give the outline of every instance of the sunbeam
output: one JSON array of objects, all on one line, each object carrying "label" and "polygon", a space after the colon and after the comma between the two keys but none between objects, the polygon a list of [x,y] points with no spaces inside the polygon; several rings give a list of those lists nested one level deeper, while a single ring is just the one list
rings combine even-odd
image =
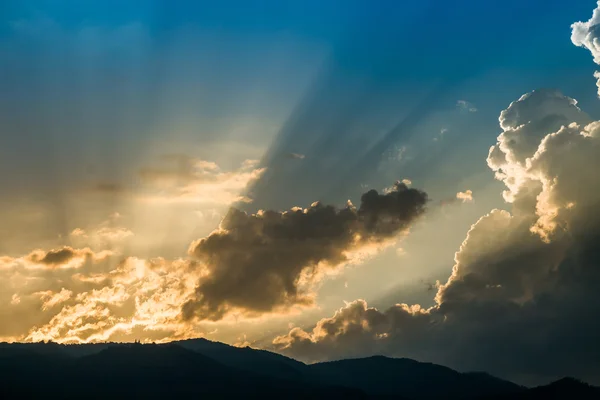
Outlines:
[{"label": "sunbeam", "polygon": [[[210,346],[198,338],[219,340],[251,355],[250,346],[281,353],[309,363],[379,354],[447,365],[462,371],[483,370],[527,385],[571,375],[600,385],[600,362],[593,343],[598,334],[596,227],[599,134],[600,3],[593,0],[418,2],[347,0],[180,2],[3,0],[0,13],[0,341],[87,344],[79,349],[105,342],[165,343],[186,340],[186,347]],[[312,368],[288,359],[288,368]],[[331,382],[334,391],[355,382]]]}]

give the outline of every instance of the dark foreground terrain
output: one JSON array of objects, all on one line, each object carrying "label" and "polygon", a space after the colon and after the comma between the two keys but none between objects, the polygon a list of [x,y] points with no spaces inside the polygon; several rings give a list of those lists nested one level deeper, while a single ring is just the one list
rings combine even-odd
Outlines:
[{"label": "dark foreground terrain", "polygon": [[600,399],[599,389],[573,379],[567,378],[537,388],[526,388],[484,373],[460,373],[443,366],[406,359],[396,359],[379,356],[307,365],[292,359],[266,351],[235,347],[202,339],[196,339],[161,345],[120,344],[71,345],[45,344],[0,344],[0,399],[63,398],[107,399],[118,398],[181,398],[185,397],[224,398],[329,398],[466,399]]}]

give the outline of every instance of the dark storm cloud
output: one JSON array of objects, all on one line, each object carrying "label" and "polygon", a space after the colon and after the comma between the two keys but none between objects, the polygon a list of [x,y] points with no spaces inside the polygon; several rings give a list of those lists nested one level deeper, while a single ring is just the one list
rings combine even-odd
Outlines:
[{"label": "dark storm cloud", "polygon": [[[57,268],[66,268],[71,261],[78,261],[74,264],[78,265],[89,260],[103,259],[113,253],[109,251],[100,252],[96,253],[89,248],[84,248],[78,249],[67,246],[60,248],[46,251],[39,249],[33,251],[22,259],[29,267],[41,266],[52,269]],[[1,260],[8,264],[9,264],[10,257],[6,257]]]},{"label": "dark storm cloud", "polygon": [[309,361],[338,358],[350,354],[356,356],[381,353],[442,363],[465,370],[483,370],[529,383],[570,374],[600,384],[600,353],[596,344],[600,331],[600,306],[597,300],[597,288],[600,284],[600,253],[597,244],[600,239],[600,176],[600,122],[589,123],[589,117],[578,108],[576,101],[552,90],[540,90],[524,95],[501,113],[500,122],[503,131],[489,153],[488,164],[507,188],[503,196],[512,206],[512,213],[495,209],[475,223],[455,256],[455,263],[448,281],[439,285],[435,307],[422,311],[418,306],[396,305],[384,311],[369,308],[361,301],[351,303],[331,317],[319,321],[313,329],[307,331],[297,328],[274,340],[274,347],[286,353]]},{"label": "dark storm cloud", "polygon": [[38,261],[44,264],[63,264],[67,262],[72,259],[75,255],[74,249],[67,247],[57,250],[50,250]]},{"label": "dark storm cloud", "polygon": [[408,188],[404,183],[398,182],[384,193],[372,190],[362,195],[360,207],[356,208],[350,203],[342,209],[316,202],[306,209],[294,208],[285,212],[267,211],[251,214],[232,208],[222,222],[220,229],[208,236],[193,243],[190,249],[190,253],[205,263],[208,273],[200,282],[197,288],[197,298],[184,306],[184,315],[188,318],[196,316],[202,319],[218,320],[233,309],[257,314],[314,302],[313,295],[307,286],[328,272],[351,260],[351,252],[372,245],[381,244],[385,241],[408,229],[411,223],[424,212],[427,201],[427,194],[417,189]]}]

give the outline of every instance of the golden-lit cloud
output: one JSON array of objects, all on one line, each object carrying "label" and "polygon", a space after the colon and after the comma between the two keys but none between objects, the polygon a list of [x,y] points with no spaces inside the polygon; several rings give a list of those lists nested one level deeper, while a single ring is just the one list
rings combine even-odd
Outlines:
[{"label": "golden-lit cloud", "polygon": [[76,228],[71,231],[69,236],[72,242],[78,246],[89,245],[97,248],[101,248],[109,246],[122,246],[126,240],[134,236],[134,233],[129,229],[123,226],[119,226],[121,217],[120,213],[112,213],[108,219],[95,226],[89,227],[85,229],[81,228]]},{"label": "golden-lit cloud", "polygon": [[[88,175],[80,182],[64,172],[80,159],[62,156],[80,149],[81,160],[96,154],[81,147],[61,146],[36,149],[40,167],[50,164],[55,179],[38,186],[52,196],[51,206],[11,204],[2,212],[3,225],[0,264],[0,340],[83,342],[136,339],[161,341],[200,336],[205,325],[219,335],[240,316],[269,336],[262,323],[276,315],[287,324],[291,312],[318,305],[317,290],[328,275],[339,274],[347,265],[361,263],[399,239],[424,211],[428,197],[405,179],[382,192],[367,191],[356,208],[352,203],[339,207],[307,202],[301,207],[288,208],[306,188],[334,198],[353,181],[372,184],[373,161],[384,153],[396,164],[419,161],[406,166],[422,179],[427,177],[414,166],[429,167],[441,153],[418,154],[421,120],[450,96],[445,83],[403,115],[393,117],[401,123],[391,131],[372,129],[349,112],[359,110],[362,102],[344,101],[338,106],[325,97],[332,118],[321,116],[323,108],[300,103],[274,143],[275,155],[265,154],[264,160],[286,158],[283,163],[268,162],[286,172],[253,187],[266,171],[257,160],[249,159],[233,167],[194,156],[170,154],[141,168],[136,164],[99,166],[91,184]],[[600,377],[600,355],[595,349],[599,335],[597,289],[600,284],[600,195],[598,175],[600,168],[600,123],[586,115],[575,100],[555,90],[535,90],[516,99],[499,116],[501,132],[487,155],[487,164],[503,187],[504,209],[489,210],[474,223],[448,265],[446,282],[430,284],[432,308],[401,303],[376,308],[359,298],[307,327],[296,326],[298,319],[273,340],[273,349],[310,361],[381,353],[449,364],[465,370],[489,369],[491,359],[497,368],[518,373],[573,374],[585,368]],[[589,21],[573,24],[572,43],[589,50],[600,65],[600,2]],[[432,123],[440,144],[460,138],[461,126]],[[248,212],[227,206],[238,201],[248,203],[273,196],[272,209]],[[392,283],[372,272],[367,283],[350,277],[348,294],[372,283],[383,291]],[[473,191],[463,186],[452,190],[450,202],[474,202]],[[400,247],[391,262],[406,264],[416,258],[410,247]],[[465,100],[458,100],[454,112],[474,117],[478,107]],[[121,36],[108,34],[111,43],[101,51],[112,57],[113,49],[119,48]],[[424,241],[427,251],[442,253],[435,236]],[[81,185],[91,188],[84,200],[70,201]],[[109,177],[126,179],[131,170],[136,177],[126,184],[100,181]],[[257,342],[236,330],[238,347]],[[236,162],[259,155],[235,148]],[[458,154],[464,157],[454,170],[485,154]],[[162,135],[142,144],[163,145],[173,137]],[[111,142],[126,131],[96,142],[113,152]],[[173,130],[193,130],[195,121],[173,124]],[[39,229],[25,228],[35,223],[56,245],[38,239]],[[94,113],[88,120],[93,132],[103,132]],[[111,162],[134,148],[128,140]],[[336,79],[330,89],[354,90]],[[52,131],[75,132],[68,121]],[[143,118],[152,128],[160,126],[161,118]],[[66,30],[56,37],[71,45],[71,35]],[[455,171],[444,171],[433,182],[452,177]],[[291,137],[297,145],[275,152]],[[91,39],[107,36],[103,29],[92,31]],[[22,31],[32,31],[22,20],[15,25]],[[136,79],[125,79],[133,85],[126,92],[136,92]],[[196,96],[191,88],[182,92],[186,99]],[[105,215],[116,208],[128,216]],[[15,180],[36,186],[19,175]],[[141,36],[137,48],[147,50]]]},{"label": "golden-lit cloud", "polygon": [[[140,258],[130,256],[131,247],[149,239],[146,231],[138,237],[130,227],[139,227],[135,214],[124,217],[115,211],[99,223],[79,224],[71,227],[67,236],[58,239],[67,244],[48,250],[36,249],[22,256],[0,256],[0,284],[5,290],[0,295],[0,318],[6,322],[0,329],[0,338],[10,340],[80,342],[139,339],[161,341],[203,335],[197,327],[182,319],[181,307],[193,297],[199,280],[206,274],[206,268],[199,263],[188,259]],[[139,171],[142,186],[125,189],[120,184],[97,184],[96,191],[115,194],[134,205],[128,214],[138,212],[140,200],[161,203],[168,207],[178,202],[207,204],[211,207],[194,211],[205,223],[218,224],[223,207],[235,201],[250,201],[244,192],[249,183],[260,176],[263,171],[256,160],[246,160],[236,170],[224,171],[216,163],[180,155],[169,155],[163,160],[166,164],[155,168],[144,168]],[[118,203],[119,207],[127,207],[127,203]],[[154,216],[164,215],[151,211]]]},{"label": "golden-lit cloud", "polygon": [[457,193],[456,196],[457,199],[462,201],[463,203],[468,202],[472,202],[473,200],[473,194],[471,190],[465,190],[467,191]]},{"label": "golden-lit cloud", "polygon": [[[50,340],[72,342],[84,342],[126,339],[134,333],[144,332],[144,339],[158,341],[185,338],[199,334],[193,327],[186,324],[180,319],[180,308],[194,290],[195,284],[201,273],[201,269],[195,263],[185,260],[168,261],[163,259],[144,260],[129,257],[104,274],[102,281],[98,280],[98,286],[78,293],[71,299],[63,295],[63,306],[47,323],[28,332],[26,339],[34,341],[41,340]],[[73,279],[85,281],[85,277],[79,275]]]},{"label": "golden-lit cloud", "polygon": [[50,340],[61,342],[83,342],[113,340],[125,340],[142,337],[147,340],[161,340],[197,336],[201,333],[181,320],[181,306],[194,292],[195,286],[204,271],[195,262],[187,260],[142,259],[128,257],[117,263],[113,253],[106,251],[94,252],[88,248],[80,249],[67,247],[50,251],[37,250],[18,258],[3,257],[1,261],[0,278],[4,293],[0,298],[0,316],[11,322],[0,328],[0,337],[29,341]]},{"label": "golden-lit cloud", "polygon": [[146,190],[141,199],[145,201],[164,203],[192,202],[201,203],[228,204],[239,201],[247,202],[252,200],[242,193],[250,184],[259,178],[266,169],[258,168],[258,160],[245,160],[238,169],[230,171],[223,171],[216,163],[182,155],[167,155],[163,160],[165,165],[160,167],[144,168],[140,170],[140,178]]},{"label": "golden-lit cloud", "polygon": [[233,346],[243,348],[252,346],[252,343],[247,340],[247,335],[245,334],[243,334],[237,338],[237,342],[234,343]]},{"label": "golden-lit cloud", "polygon": [[[425,193],[400,183],[380,194],[373,190],[362,195],[360,208],[356,208],[349,202],[343,210],[316,202],[306,209],[294,208],[286,212],[264,211],[252,215],[232,208],[219,228],[207,237],[193,242],[190,247],[191,259],[138,258],[124,253],[124,243],[136,235],[124,225],[125,219],[116,212],[100,223],[71,229],[68,239],[73,245],[46,250],[37,249],[18,257],[0,256],[0,284],[7,289],[0,296],[0,317],[12,321],[0,329],[0,337],[13,340],[75,342],[139,339],[160,341],[201,335],[194,319],[217,321],[234,314],[255,318],[265,315],[275,316],[293,313],[296,306],[315,305],[315,286],[328,275],[338,273],[343,265],[363,262],[394,241],[424,212],[428,197]],[[153,171],[151,179],[168,180],[173,176]],[[198,163],[204,171],[217,172],[217,165]],[[243,167],[253,171],[257,163],[247,161]],[[214,176],[207,181],[222,179]]]},{"label": "golden-lit cloud", "polygon": [[190,254],[206,266],[207,274],[200,281],[196,291],[196,298],[184,305],[184,316],[190,319],[196,317],[202,320],[219,320],[233,312],[254,316],[272,312],[281,312],[296,306],[309,306],[314,304],[315,294],[311,289],[327,275],[338,271],[343,265],[360,262],[376,253],[408,229],[411,225],[424,211],[428,199],[424,191],[408,188],[403,182],[397,182],[393,187],[387,189],[381,194],[374,190],[362,194],[360,207],[356,208],[351,202],[341,209],[316,202],[306,209],[296,207],[284,212],[266,211],[251,214],[232,208],[217,230],[206,237],[195,241],[190,247]]},{"label": "golden-lit cloud", "polygon": [[45,311],[66,301],[70,299],[73,293],[72,291],[62,288],[60,292],[56,293],[49,290],[47,291],[37,292],[32,295],[39,295],[43,302],[42,306],[42,310]]}]

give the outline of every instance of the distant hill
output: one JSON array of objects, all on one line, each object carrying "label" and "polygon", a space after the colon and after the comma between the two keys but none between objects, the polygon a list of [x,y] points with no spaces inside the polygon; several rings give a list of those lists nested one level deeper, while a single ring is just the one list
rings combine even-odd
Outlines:
[{"label": "distant hill", "polygon": [[391,358],[380,356],[320,363],[309,365],[269,351],[235,347],[203,339],[192,339],[161,345],[124,344],[114,343],[75,345],[61,345],[53,343],[15,344],[0,343],[0,399],[21,398],[179,398],[191,396],[209,398],[375,398],[416,399],[600,399],[599,389],[568,377],[545,386],[529,389],[482,372],[462,373],[443,366],[402,358]]},{"label": "distant hill", "polygon": [[38,352],[44,345],[29,349],[23,347],[12,349],[4,347],[0,351],[0,399],[18,399],[55,398],[68,399],[83,398],[87,399],[176,398],[271,398],[349,398],[360,399],[368,397],[358,389],[330,386],[291,380],[278,379],[229,367],[217,362],[209,357],[173,344],[161,345],[138,345],[110,346],[94,354],[75,358],[63,352]]},{"label": "distant hill", "polygon": [[563,399],[568,400],[572,399],[583,400],[595,400],[600,399],[600,388],[592,386],[588,384],[575,379],[567,377],[543,386],[536,387],[528,390],[514,397],[517,400],[538,400]]},{"label": "distant hill", "polygon": [[519,385],[483,374],[477,373],[464,374],[443,366],[429,363],[424,363],[404,358],[391,358],[379,356],[365,358],[344,360],[315,364],[310,366],[313,371],[326,378],[328,382],[360,388],[370,395],[385,396],[403,396],[409,398],[421,398],[425,399],[438,398],[477,398],[488,395],[511,395],[526,390]]},{"label": "distant hill", "polygon": [[189,350],[195,351],[218,361],[225,365],[245,370],[254,371],[270,376],[282,378],[306,380],[310,373],[309,366],[301,362],[278,354],[263,350],[253,349],[249,347],[240,348],[224,344],[220,342],[216,342],[204,339],[193,339],[189,340],[179,341],[173,343]]}]

